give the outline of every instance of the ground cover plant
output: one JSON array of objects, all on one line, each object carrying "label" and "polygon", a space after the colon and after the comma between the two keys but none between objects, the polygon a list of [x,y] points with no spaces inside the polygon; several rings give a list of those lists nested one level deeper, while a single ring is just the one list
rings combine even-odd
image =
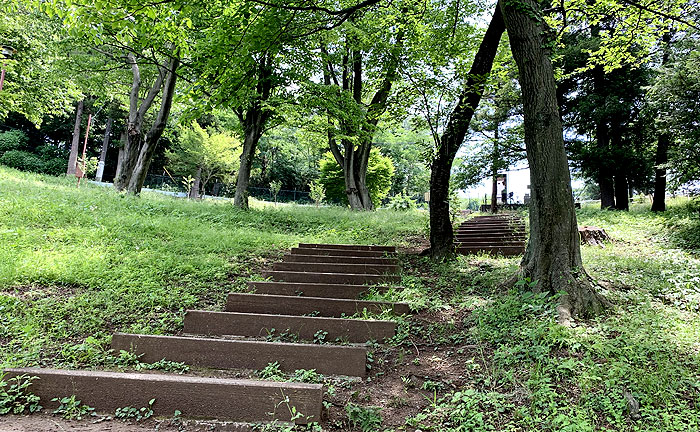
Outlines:
[{"label": "ground cover plant", "polygon": [[[514,288],[500,285],[517,269],[518,259],[467,255],[442,264],[417,255],[425,243],[426,214],[416,210],[354,214],[343,209],[287,206],[257,208],[244,212],[219,202],[193,202],[147,194],[137,199],[94,187],[77,189],[73,180],[32,175],[4,168],[0,170],[0,234],[3,247],[0,251],[0,348],[2,366],[43,366],[157,369],[174,373],[203,373],[165,360],[150,366],[127,354],[106,351],[112,330],[171,334],[180,331],[183,310],[194,307],[222,310],[226,292],[238,289],[298,241],[319,241],[398,244],[405,290],[370,293],[367,298],[410,302],[415,314],[398,318],[398,334],[386,344],[371,343],[366,380],[322,376],[311,370],[283,374],[274,363],[245,377],[325,383],[322,430],[437,431],[683,431],[700,429],[700,257],[695,236],[700,225],[696,203],[683,199],[671,201],[668,213],[650,213],[648,203],[633,204],[629,212],[603,211],[585,206],[579,213],[579,224],[603,227],[613,239],[603,246],[583,246],[584,264],[615,306],[595,319],[575,321],[571,328],[558,325],[552,297],[530,292],[532,281],[522,280]],[[363,312],[357,318],[388,318]]]}]

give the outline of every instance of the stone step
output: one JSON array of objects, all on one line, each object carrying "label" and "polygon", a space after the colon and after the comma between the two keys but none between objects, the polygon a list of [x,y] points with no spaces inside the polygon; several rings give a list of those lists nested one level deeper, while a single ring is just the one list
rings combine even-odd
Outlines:
[{"label": "stone step", "polygon": [[190,310],[185,314],[184,327],[184,333],[219,336],[232,335],[250,337],[258,337],[277,336],[283,333],[298,336],[300,340],[313,341],[319,338],[319,333],[324,333],[322,340],[326,342],[340,341],[354,343],[362,343],[371,340],[376,340],[380,341],[395,336],[396,323],[392,321],[376,320],[364,320],[341,318],[317,317],[226,312],[218,312]]},{"label": "stone step", "polygon": [[[268,294],[286,296],[302,296],[347,299],[354,299],[363,295],[372,289],[382,292],[391,288],[391,287],[381,286],[371,287],[364,285],[342,284],[314,283],[308,283],[256,281],[254,282],[248,282],[248,287],[254,290],[259,294]],[[394,288],[403,288],[401,287],[392,287]]]},{"label": "stone step", "polygon": [[339,249],[324,249],[302,248],[292,248],[290,253],[297,255],[313,255],[336,256],[365,257],[386,257],[391,255],[386,252],[380,251],[349,250]]},{"label": "stone step", "polygon": [[366,310],[372,313],[378,313],[388,309],[398,315],[410,313],[409,304],[375,301],[354,300],[301,296],[287,296],[240,293],[229,293],[225,309],[228,312],[298,315],[315,314],[326,317],[339,317],[343,315],[350,316],[356,313],[360,313]]},{"label": "stone step", "polygon": [[395,265],[373,264],[354,264],[299,262],[279,262],[273,264],[273,271],[312,272],[356,274],[372,274],[376,275],[389,274],[395,274],[399,272],[399,267]]},{"label": "stone step", "polygon": [[465,246],[460,244],[456,244],[456,249],[457,253],[464,254],[470,254],[487,253],[497,255],[509,256],[522,255],[526,249],[524,247],[506,246],[476,246],[478,247]]},{"label": "stone step", "polygon": [[339,249],[343,250],[364,251],[377,251],[389,253],[393,253],[396,251],[394,246],[368,245],[340,244],[320,244],[300,243],[298,247],[301,249]]},{"label": "stone step", "polygon": [[[290,407],[294,406],[302,416],[294,421],[303,424],[320,420],[323,392],[323,385],[219,378],[207,378],[177,375],[66,370],[31,368],[18,369],[6,369],[4,379],[20,375],[35,376],[39,378],[33,381],[29,390],[40,398],[41,404],[47,412],[59,406],[50,399],[74,395],[84,404],[94,408],[99,413],[113,413],[117,408],[130,407],[138,408],[148,406],[149,400],[155,399],[152,408],[155,416],[171,417],[177,409],[186,418],[216,419],[234,421],[259,422],[276,420],[281,421],[291,421]],[[104,430],[112,428],[106,425]],[[284,401],[289,398],[288,405]]]},{"label": "stone step", "polygon": [[195,366],[224,369],[250,369],[259,370],[265,368],[269,363],[278,362],[282,371],[292,372],[298,369],[315,369],[318,373],[354,376],[364,376],[366,372],[366,348],[357,346],[323,345],[239,340],[174,336],[158,336],[115,333],[112,339],[112,349],[129,351],[142,356],[141,361],[151,363],[164,359],[184,363]]},{"label": "stone step", "polygon": [[393,258],[371,257],[360,257],[338,256],[316,255],[305,255],[287,254],[283,256],[283,262],[296,262],[319,263],[329,263],[352,264],[373,264],[394,265],[398,265],[398,261]]},{"label": "stone step", "polygon": [[360,285],[364,284],[395,283],[401,281],[401,276],[395,275],[377,275],[355,274],[333,273],[300,272],[286,271],[266,271],[262,273],[264,278],[269,278],[274,281],[285,282],[329,283],[332,284],[355,284]]}]

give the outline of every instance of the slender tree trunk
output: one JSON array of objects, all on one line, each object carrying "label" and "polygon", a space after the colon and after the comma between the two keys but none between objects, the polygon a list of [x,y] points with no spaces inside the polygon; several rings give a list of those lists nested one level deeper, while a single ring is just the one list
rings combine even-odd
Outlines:
[{"label": "slender tree trunk", "polygon": [[476,54],[463,91],[456,106],[452,112],[444,132],[439,141],[436,157],[432,162],[430,188],[430,253],[433,258],[440,259],[452,254],[454,236],[449,206],[449,189],[452,164],[468,130],[470,122],[483,94],[485,83],[491,71],[501,37],[505,29],[500,7],[497,5],[490,23]]},{"label": "slender tree trunk", "polygon": [[498,209],[497,202],[497,197],[498,163],[498,125],[496,125],[495,131],[494,144],[492,156],[492,188],[491,209],[491,213],[497,213]]},{"label": "slender tree trunk", "polygon": [[194,181],[189,192],[189,198],[192,199],[199,199],[200,197],[200,191],[202,172],[202,168],[198,166],[194,179]]},{"label": "slender tree trunk", "polygon": [[668,161],[668,152],[670,141],[670,135],[663,133],[659,135],[657,147],[653,202],[650,210],[657,212],[662,212],[666,210],[666,201],[665,203],[667,180],[667,173],[665,165]]},{"label": "slender tree trunk", "polygon": [[107,120],[102,147],[98,164],[96,175],[96,181],[101,182],[103,177],[106,158],[110,140],[110,135],[113,121],[111,117],[107,119]]},{"label": "slender tree trunk", "polygon": [[79,150],[80,142],[80,132],[83,112],[84,110],[84,100],[80,100],[78,104],[76,110],[76,115],[74,128],[71,145],[66,175],[75,175]]},{"label": "slender tree trunk", "polygon": [[601,311],[605,302],[595,291],[593,283],[584,270],[581,257],[578,230],[567,157],[564,145],[562,124],[556,97],[556,84],[547,46],[551,45],[553,37],[542,16],[539,4],[533,0],[519,0],[519,3],[505,2],[501,4],[514,59],[518,67],[523,100],[525,145],[531,174],[530,237],[517,277],[526,277],[536,282],[536,291],[555,293],[566,291],[559,299],[558,310],[561,322],[568,322],[571,317]]}]

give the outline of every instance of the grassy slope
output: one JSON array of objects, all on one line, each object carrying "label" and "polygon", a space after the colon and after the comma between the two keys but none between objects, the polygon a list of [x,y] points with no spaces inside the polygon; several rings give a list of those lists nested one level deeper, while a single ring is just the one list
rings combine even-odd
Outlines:
[{"label": "grassy slope", "polygon": [[263,257],[279,253],[299,242],[400,243],[407,237],[421,233],[426,225],[424,214],[386,212],[357,214],[339,208],[285,207],[237,211],[229,204],[217,202],[196,203],[153,194],[137,198],[119,195],[109,189],[90,186],[76,189],[74,180],[31,175],[0,167],[0,291],[0,366],[47,364],[76,366],[95,362],[110,333],[114,330],[157,333],[178,331],[185,308],[222,306],[226,292],[241,287],[260,266]]},{"label": "grassy slope", "polygon": [[[404,297],[427,309],[419,317],[401,321],[399,334],[387,348],[377,348],[371,383],[357,384],[348,390],[358,405],[381,405],[385,428],[437,431],[546,430],[686,431],[700,429],[700,279],[700,258],[676,247],[699,247],[700,220],[679,203],[664,215],[653,215],[644,204],[625,214],[584,209],[579,214],[580,224],[603,226],[615,241],[604,248],[583,247],[584,261],[589,272],[608,287],[606,294],[617,304],[609,314],[568,329],[556,325],[550,299],[529,294],[523,285],[507,291],[497,286],[517,266],[517,260],[466,256],[447,264],[434,264],[423,258],[405,257]],[[177,332],[183,309],[191,307],[221,307],[226,291],[242,286],[249,274],[255,274],[271,251],[281,250],[301,241],[399,243],[424,231],[425,214],[384,212],[353,214],[340,209],[286,208],[239,212],[222,203],[194,203],[149,195],[137,200],[98,188],[75,189],[71,181],[38,177],[0,168],[0,292],[0,362],[3,366],[43,364],[77,366],[99,364],[110,331]],[[329,429],[349,430],[343,407],[331,409]],[[433,378],[415,387],[404,373],[412,367]],[[640,418],[629,418],[625,393],[641,403]],[[406,387],[387,404],[385,391],[395,382]],[[442,359],[441,366],[453,362],[454,377],[432,364],[433,354]],[[344,393],[337,396],[341,406],[348,396]],[[373,420],[367,430],[381,430]],[[414,353],[420,347],[420,360]]]}]

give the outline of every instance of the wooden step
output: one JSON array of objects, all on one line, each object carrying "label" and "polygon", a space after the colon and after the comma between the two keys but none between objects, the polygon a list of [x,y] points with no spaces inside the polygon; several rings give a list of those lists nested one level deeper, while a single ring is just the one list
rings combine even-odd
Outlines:
[{"label": "wooden step", "polygon": [[262,277],[269,278],[274,281],[285,282],[298,282],[317,283],[369,285],[373,284],[388,283],[395,283],[401,281],[401,276],[395,275],[376,275],[354,274],[332,273],[299,272],[287,271],[264,271]]},{"label": "wooden step", "polygon": [[297,255],[314,255],[337,256],[366,257],[386,257],[391,255],[386,252],[378,251],[351,250],[337,249],[332,249],[296,248],[292,248],[290,253]]},{"label": "wooden step", "polygon": [[[55,409],[59,405],[51,399],[75,395],[83,404],[94,408],[98,413],[113,414],[117,408],[130,407],[139,408],[148,406],[149,400],[155,399],[152,408],[155,416],[171,417],[177,409],[186,418],[216,419],[234,421],[257,422],[277,420],[290,421],[291,415],[285,400],[289,398],[288,404],[304,415],[294,421],[303,424],[320,420],[323,392],[323,387],[319,384],[290,383],[220,378],[206,378],[178,375],[92,371],[22,368],[24,369],[5,369],[5,379],[20,375],[35,376],[39,378],[33,381],[29,390],[41,398],[41,404],[46,411]],[[112,428],[105,425],[105,430]]]},{"label": "wooden step", "polygon": [[371,257],[358,257],[338,256],[316,255],[303,255],[287,254],[283,256],[283,262],[296,262],[319,263],[329,263],[352,264],[373,264],[394,265],[398,265],[398,261],[393,258]]},{"label": "wooden step", "polygon": [[497,255],[509,256],[522,255],[526,249],[524,247],[504,246],[477,246],[479,247],[464,246],[460,244],[456,244],[456,249],[457,253],[464,254],[472,254],[485,253]]},{"label": "wooden step", "polygon": [[117,352],[123,350],[142,355],[141,361],[151,363],[164,359],[196,366],[225,369],[252,369],[257,370],[265,368],[269,363],[278,362],[282,370],[292,372],[298,369],[315,369],[318,373],[354,376],[364,376],[366,367],[366,348],[357,346],[322,345],[239,340],[174,336],[157,336],[114,333],[111,348]]},{"label": "wooden step", "polygon": [[395,336],[396,323],[392,321],[300,316],[206,311],[188,310],[184,317],[184,333],[207,335],[233,335],[249,337],[265,337],[269,335],[275,336],[284,333],[298,336],[300,340],[313,341],[319,337],[319,333],[324,333],[322,341],[328,342],[339,341],[354,343],[361,343],[373,340],[380,341]]},{"label": "wooden step", "polygon": [[298,315],[315,315],[327,317],[333,317],[350,316],[357,313],[361,313],[365,310],[371,313],[379,313],[385,310],[389,310],[398,315],[410,313],[409,305],[405,303],[338,299],[334,298],[286,296],[242,293],[229,293],[225,309],[228,312]]},{"label": "wooden step", "polygon": [[389,253],[393,253],[396,251],[394,246],[366,245],[342,244],[320,244],[300,243],[298,247],[301,249],[336,249],[358,251],[377,251]]},{"label": "wooden step", "polygon": [[[268,294],[284,296],[302,296],[347,299],[355,299],[365,294],[371,289],[383,292],[391,288],[386,286],[378,286],[372,287],[364,285],[342,284],[312,283],[308,283],[257,281],[247,283],[249,288],[253,289],[257,294]],[[392,287],[398,289],[403,287]]]},{"label": "wooden step", "polygon": [[373,264],[352,264],[300,262],[279,262],[273,264],[273,270],[278,271],[307,272],[312,272],[356,274],[373,274],[377,275],[388,274],[395,274],[399,272],[399,267],[395,265]]},{"label": "wooden step", "polygon": [[461,234],[470,234],[474,233],[485,234],[525,234],[525,230],[505,229],[465,229],[461,228],[456,231],[456,233]]}]

